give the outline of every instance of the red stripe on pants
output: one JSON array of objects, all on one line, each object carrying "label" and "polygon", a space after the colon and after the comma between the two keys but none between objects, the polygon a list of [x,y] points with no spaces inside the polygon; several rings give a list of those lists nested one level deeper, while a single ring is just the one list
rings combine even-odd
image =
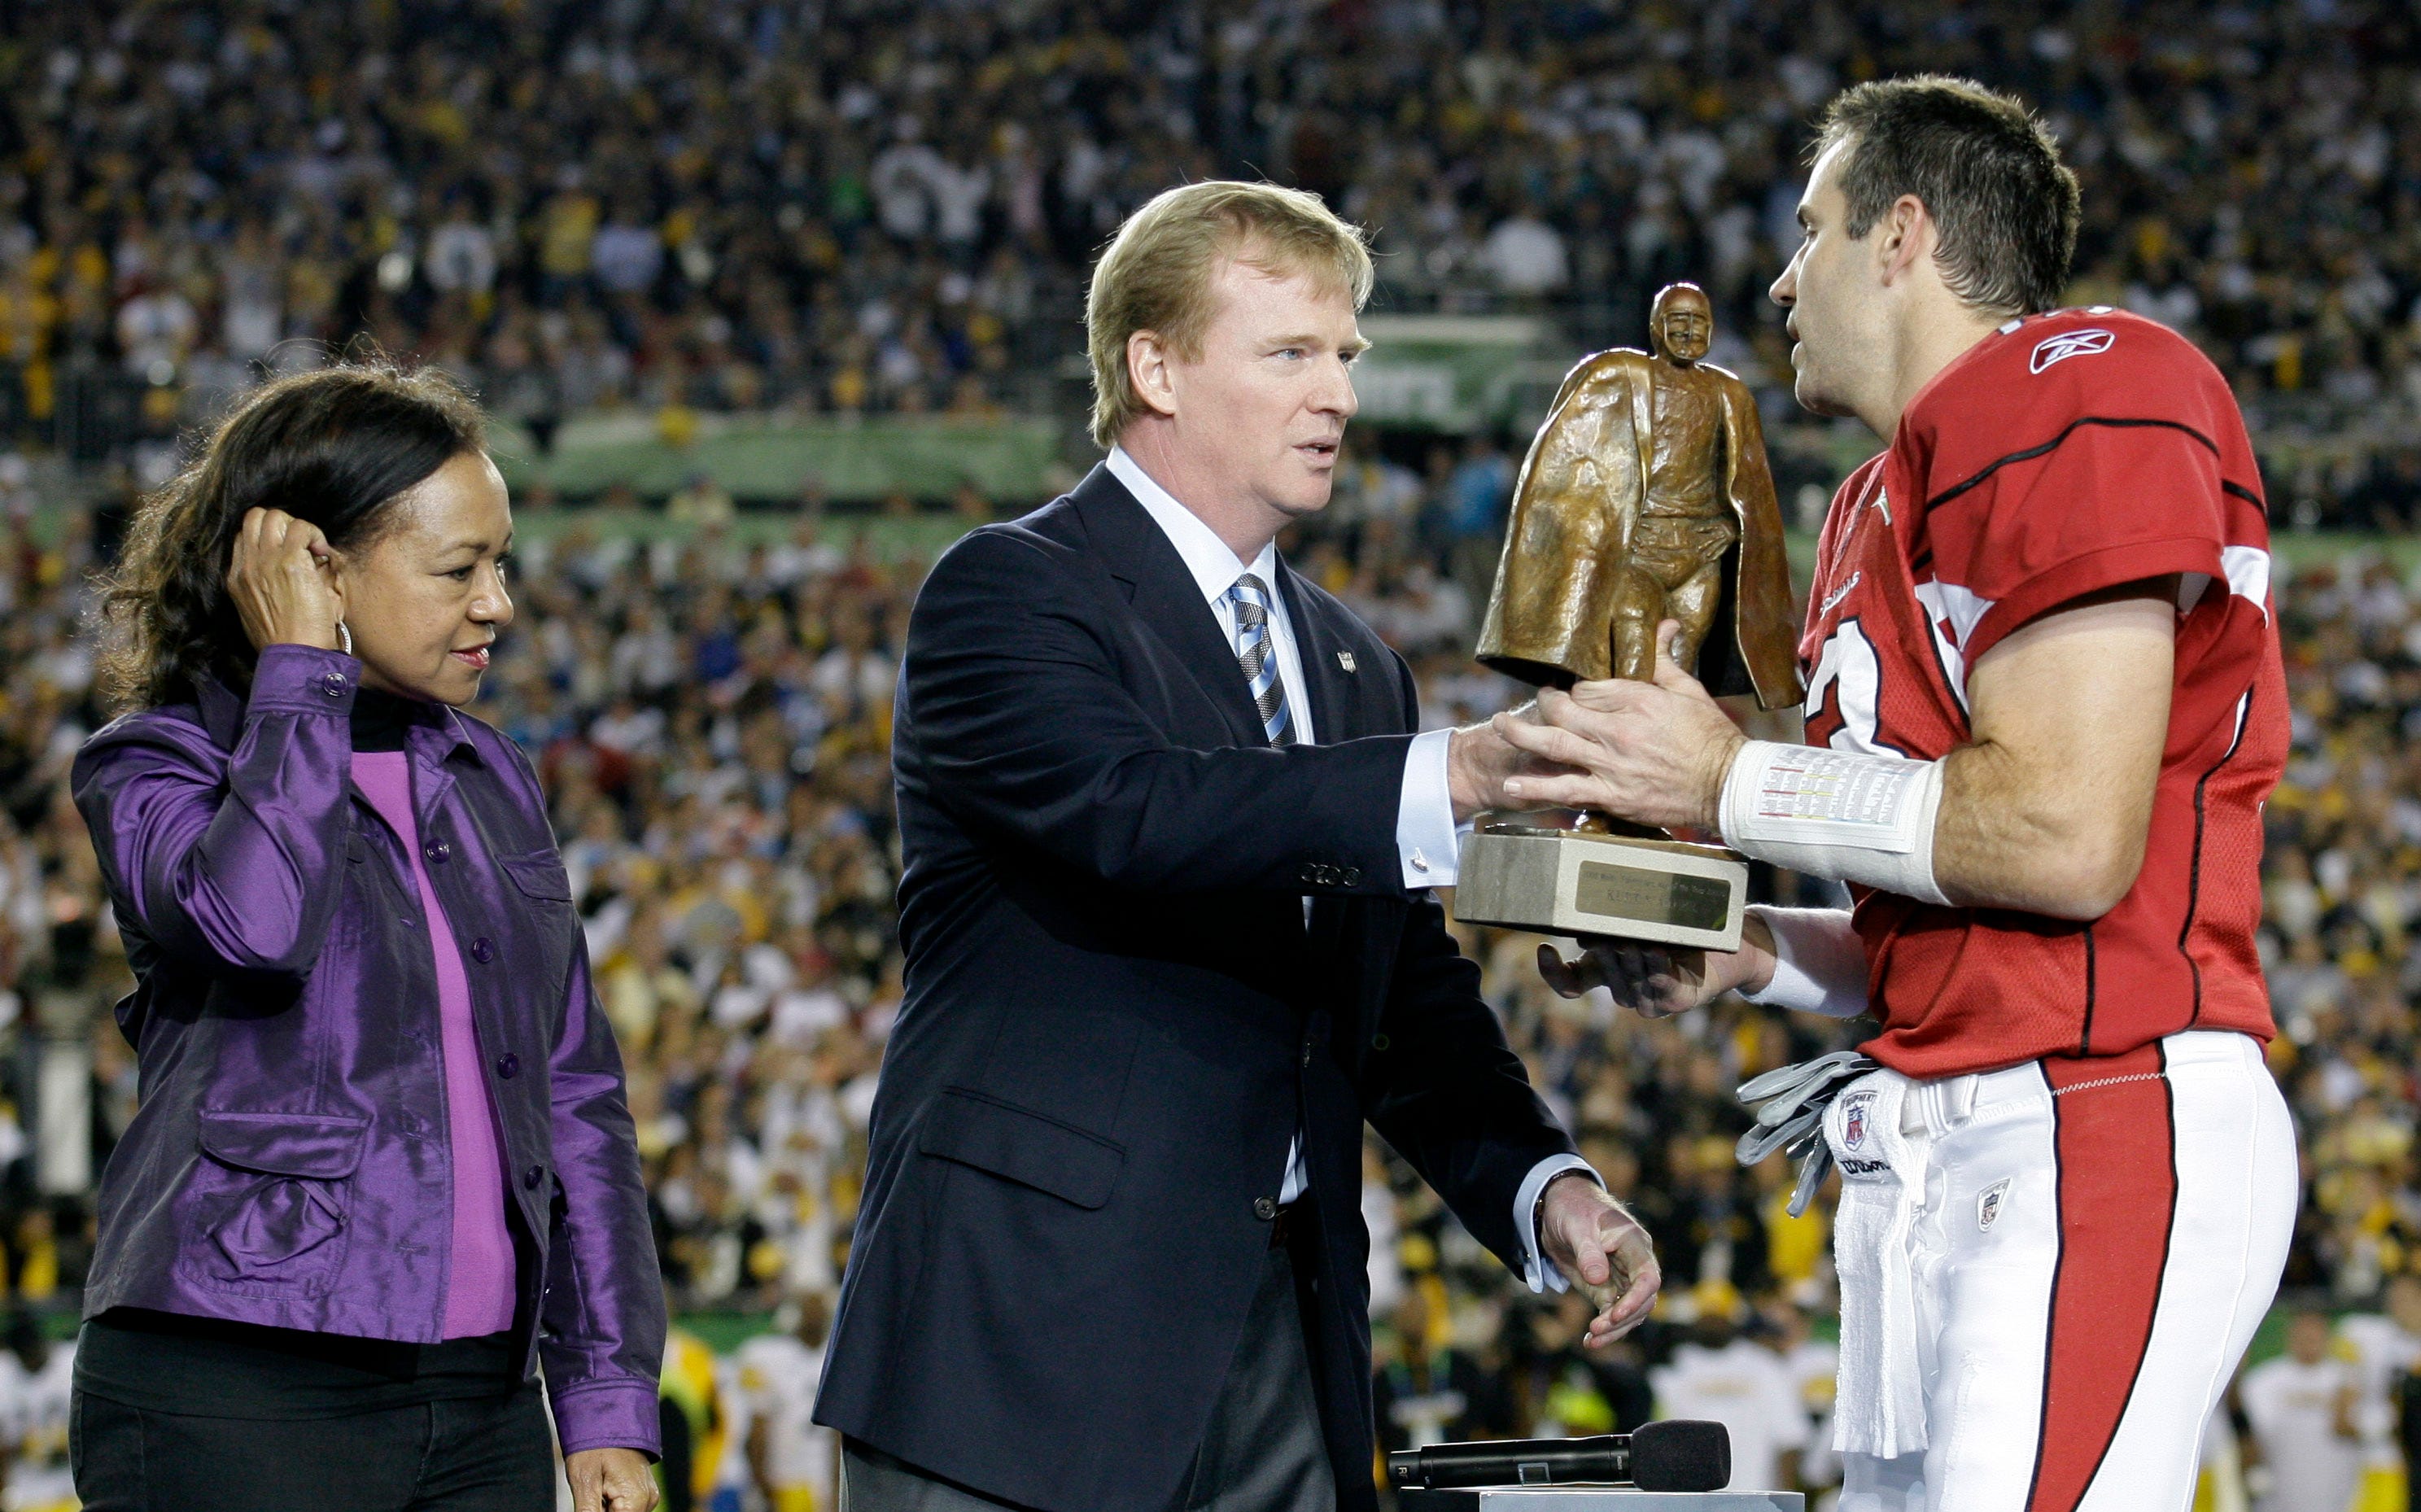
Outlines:
[{"label": "red stripe on pants", "polygon": [[2054,1093],[2060,1249],[2051,1300],[2041,1427],[2027,1512],[2074,1512],[2109,1450],[2148,1349],[2174,1221],[2177,1189],[2173,1115],[2162,1048],[2157,1042],[2117,1057],[2046,1058],[2041,1064]]}]

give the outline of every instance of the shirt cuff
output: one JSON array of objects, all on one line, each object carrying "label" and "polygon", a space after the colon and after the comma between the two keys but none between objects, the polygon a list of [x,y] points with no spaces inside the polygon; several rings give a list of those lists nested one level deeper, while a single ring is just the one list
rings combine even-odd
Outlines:
[{"label": "shirt cuff", "polygon": [[1586,1161],[1574,1153],[1549,1157],[1533,1167],[1515,1194],[1514,1227],[1523,1247],[1523,1280],[1532,1292],[1567,1291],[1570,1284],[1554,1264],[1543,1255],[1536,1223],[1539,1201],[1548,1182],[1566,1172],[1580,1171],[1602,1189],[1602,1179]]},{"label": "shirt cuff", "polygon": [[361,662],[352,656],[334,650],[288,643],[276,643],[262,648],[256,659],[251,686],[246,697],[247,711],[313,712],[350,716],[358,688]]},{"label": "shirt cuff", "polygon": [[1451,729],[1436,729],[1414,737],[1407,754],[1396,831],[1405,889],[1415,890],[1455,885],[1459,868],[1458,838],[1461,829],[1455,822],[1447,773]]},{"label": "shirt cuff", "polygon": [[566,1455],[592,1449],[624,1446],[659,1458],[662,1450],[658,1388],[645,1380],[584,1384],[561,1393],[549,1393],[561,1451]]}]

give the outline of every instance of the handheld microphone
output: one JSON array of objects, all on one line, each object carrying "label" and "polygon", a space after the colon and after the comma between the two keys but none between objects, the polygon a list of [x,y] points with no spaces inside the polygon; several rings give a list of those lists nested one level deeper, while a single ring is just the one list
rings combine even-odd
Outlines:
[{"label": "handheld microphone", "polygon": [[1643,1490],[1695,1491],[1724,1489],[1731,1476],[1731,1457],[1727,1428],[1718,1422],[1670,1419],[1646,1424],[1633,1433],[1555,1440],[1528,1440],[1435,1445],[1424,1449],[1392,1452],[1388,1457],[1389,1479],[1398,1489],[1431,1489],[1590,1483],[1632,1485]]}]

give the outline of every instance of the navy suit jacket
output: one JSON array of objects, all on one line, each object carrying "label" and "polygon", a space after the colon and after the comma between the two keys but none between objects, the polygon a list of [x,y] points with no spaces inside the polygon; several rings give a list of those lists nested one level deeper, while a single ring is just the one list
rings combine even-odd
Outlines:
[{"label": "navy suit jacket", "polygon": [[1280,568],[1320,745],[1268,747],[1236,658],[1177,550],[1120,482],[1099,467],[1072,492],[1021,521],[976,529],[936,563],[913,613],[894,726],[907,995],[888,1044],[872,1119],[869,1166],[816,1418],[937,1475],[1046,1512],[1162,1512],[1179,1496],[1260,1279],[1289,1141],[1301,1128],[1307,1173],[1306,1335],[1343,1507],[1375,1507],[1361,1134],[1366,1118],[1439,1192],[1476,1239],[1518,1268],[1512,1201],[1532,1166],[1572,1146],[1534,1092],[1429,896],[1404,889],[1395,831],[1416,694],[1403,662],[1332,597]]}]

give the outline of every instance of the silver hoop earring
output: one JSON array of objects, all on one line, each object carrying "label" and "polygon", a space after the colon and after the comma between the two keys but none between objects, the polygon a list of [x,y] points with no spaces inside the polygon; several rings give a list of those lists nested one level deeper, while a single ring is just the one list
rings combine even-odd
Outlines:
[{"label": "silver hoop earring", "polygon": [[340,648],[343,654],[351,655],[353,648],[350,630],[346,622],[340,619],[336,626],[340,639]]}]

